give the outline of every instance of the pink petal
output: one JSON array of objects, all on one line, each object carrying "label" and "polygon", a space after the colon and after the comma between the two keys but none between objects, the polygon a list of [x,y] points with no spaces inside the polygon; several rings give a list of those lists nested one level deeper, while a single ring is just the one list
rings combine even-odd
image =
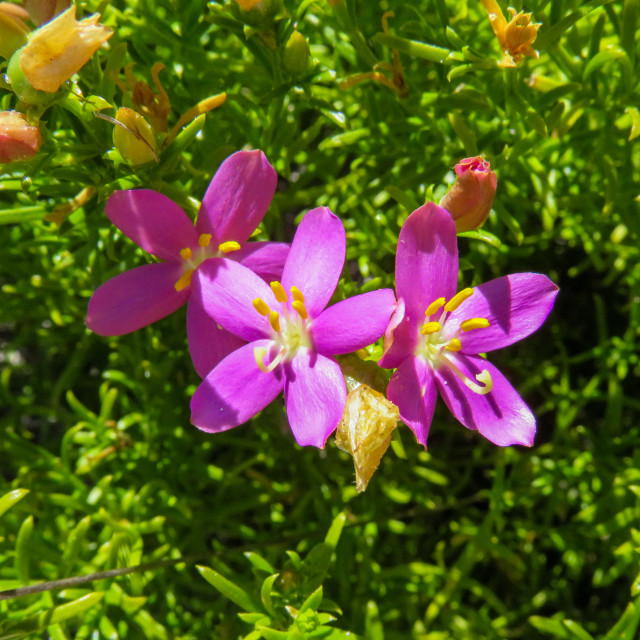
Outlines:
[{"label": "pink petal", "polygon": [[408,357],[414,354],[418,343],[419,337],[418,325],[414,319],[407,318],[404,313],[406,313],[404,300],[400,299],[386,329],[384,339],[384,350],[382,358],[378,362],[379,366],[386,368],[396,368]]},{"label": "pink petal", "polygon": [[387,389],[387,396],[389,400],[398,406],[401,419],[411,429],[419,443],[426,447],[427,439],[435,408],[437,397],[434,373],[430,366],[421,358],[409,357],[401,364],[393,375]]},{"label": "pink petal", "polygon": [[394,293],[389,289],[384,289],[355,296],[340,302],[326,309],[312,321],[310,331],[315,348],[320,353],[326,355],[334,355],[350,353],[362,348],[376,341],[383,335],[396,304]]},{"label": "pink petal", "polygon": [[448,316],[445,326],[453,328],[459,326],[460,322],[470,318],[486,318],[491,324],[487,329],[475,329],[460,335],[463,352],[473,354],[482,353],[501,348],[524,338],[537,330],[545,320],[552,308],[559,288],[544,275],[532,273],[518,273],[492,280],[475,288],[473,294]]},{"label": "pink petal", "polygon": [[447,355],[461,371],[475,382],[475,375],[485,369],[489,371],[493,382],[493,390],[483,396],[469,389],[460,378],[444,366],[437,370],[437,382],[438,388],[445,402],[455,417],[467,428],[478,431],[486,438],[495,444],[501,446],[517,444],[532,446],[536,429],[535,417],[517,392],[498,369],[483,358],[458,354]]},{"label": "pink petal", "polygon": [[193,224],[184,211],[169,198],[155,191],[146,189],[116,191],[109,197],[105,211],[108,218],[126,235],[147,252],[167,261],[180,261],[180,249],[197,246],[197,235]]},{"label": "pink petal", "polygon": [[187,331],[190,355],[197,373],[203,378],[223,359],[232,352],[244,345],[246,342],[218,326],[216,322],[204,311],[199,298],[192,296],[187,307]]},{"label": "pink petal", "polygon": [[280,281],[282,276],[283,269],[291,246],[287,243],[267,242],[249,242],[242,247],[239,251],[228,254],[228,258],[235,260],[250,269],[264,280],[270,282],[276,280]]},{"label": "pink petal", "polygon": [[282,277],[282,283],[287,293],[293,285],[302,291],[305,298],[305,305],[310,318],[315,317],[324,309],[334,292],[341,274],[345,259],[346,245],[346,235],[342,221],[324,206],[308,212],[302,220],[294,237]]},{"label": "pink petal", "polygon": [[271,289],[265,282],[249,269],[234,261],[221,258],[211,258],[202,263],[196,271],[192,279],[193,296],[195,296],[205,312],[226,330],[248,342],[270,337],[273,332],[266,317],[259,314],[253,306],[253,301],[260,297],[272,310],[279,310],[280,306]]},{"label": "pink petal", "polygon": [[156,263],[135,268],[116,276],[98,288],[91,297],[85,322],[89,329],[100,335],[110,336],[126,334],[148,325],[172,313],[185,303],[189,296],[189,288],[177,293],[174,286],[182,273],[182,267],[174,263]]},{"label": "pink petal", "polygon": [[277,181],[277,175],[262,151],[239,151],[226,158],[216,172],[204,196],[196,225],[199,234],[211,234],[217,244],[229,241],[235,241],[244,244],[263,219],[275,192]]},{"label": "pink petal", "polygon": [[302,446],[310,445],[323,448],[328,437],[334,431],[342,416],[346,400],[346,386],[340,367],[334,360],[305,349],[299,349],[295,356],[286,366],[284,393],[289,423],[297,443]]},{"label": "pink petal", "polygon": [[424,313],[429,304],[440,297],[450,298],[456,293],[458,272],[458,256],[455,226],[450,214],[444,209],[430,202],[411,213],[400,231],[396,257],[396,292],[398,299],[404,298],[406,306],[406,315],[420,324],[424,323]]},{"label": "pink petal", "polygon": [[264,373],[257,366],[254,355],[254,348],[270,349],[271,340],[261,340],[244,345],[230,354],[217,365],[207,376],[196,390],[191,401],[191,421],[195,426],[204,431],[215,433],[227,430],[246,422],[273,401],[283,388],[282,368],[278,366],[272,373]]}]

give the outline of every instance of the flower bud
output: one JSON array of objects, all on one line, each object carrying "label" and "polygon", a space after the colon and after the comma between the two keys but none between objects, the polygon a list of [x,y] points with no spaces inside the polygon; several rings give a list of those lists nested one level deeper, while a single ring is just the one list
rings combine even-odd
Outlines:
[{"label": "flower bud", "polygon": [[495,172],[491,171],[490,164],[479,156],[464,159],[454,166],[457,177],[456,181],[440,202],[440,206],[448,210],[455,222],[457,233],[476,229],[484,223],[491,209],[497,185],[497,177]]},{"label": "flower bud", "polygon": [[247,24],[259,30],[266,30],[272,28],[277,15],[283,11],[283,7],[282,0],[235,0],[235,5],[231,5],[236,9],[235,14]]},{"label": "flower bud", "polygon": [[39,128],[29,124],[24,115],[16,111],[0,111],[0,164],[31,158],[36,154],[40,147],[42,140],[41,134]]},{"label": "flower bud", "polygon": [[26,44],[27,40],[27,35],[30,30],[23,21],[28,16],[22,7],[6,2],[0,2],[0,56],[9,59],[15,51]]},{"label": "flower bud", "polygon": [[386,399],[384,395],[362,383],[348,394],[342,419],[338,425],[336,433],[336,443],[338,447],[351,455],[354,460],[356,479],[356,490],[361,493],[365,490],[382,457],[389,446],[393,432],[399,420],[399,412],[398,407]]},{"label": "flower bud", "polygon": [[146,163],[157,159],[155,135],[151,126],[141,115],[131,109],[122,107],[116,112],[116,121],[125,126],[115,126],[113,134],[113,140],[115,146],[127,163],[133,166]]},{"label": "flower bud", "polygon": [[310,50],[308,42],[304,36],[300,32],[296,30],[292,34],[285,46],[283,54],[283,64],[286,70],[290,73],[296,75],[305,71],[309,64]]},{"label": "flower bud", "polygon": [[110,28],[98,23],[100,15],[96,14],[76,22],[76,7],[72,6],[57,17],[36,30],[30,35],[28,43],[23,49],[20,58],[20,66],[31,86],[38,90],[53,93],[57,91],[63,83],[84,66],[99,47],[110,38],[113,32]]}]

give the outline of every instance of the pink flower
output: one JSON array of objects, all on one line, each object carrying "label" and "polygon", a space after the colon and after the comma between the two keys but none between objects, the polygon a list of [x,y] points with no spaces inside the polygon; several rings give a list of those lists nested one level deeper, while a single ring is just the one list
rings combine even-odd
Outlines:
[{"label": "pink flower", "polygon": [[399,407],[401,417],[414,433],[418,441],[425,446],[435,406],[438,391],[455,417],[467,428],[474,430],[501,447],[514,444],[532,445],[536,427],[534,416],[517,392],[499,370],[478,354],[507,346],[531,334],[541,326],[552,308],[558,289],[545,275],[531,273],[519,273],[495,279],[474,288],[467,288],[456,294],[458,275],[458,256],[455,226],[448,212],[432,203],[428,203],[409,215],[400,233],[396,258],[396,290],[398,306],[385,335],[385,352],[379,364],[386,368],[397,368],[387,388],[387,398]]},{"label": "pink flower", "polygon": [[[267,242],[246,242],[262,220],[275,191],[277,179],[276,173],[261,151],[240,151],[228,157],[219,168],[205,193],[195,226],[181,208],[161,193],[144,189],[115,192],[108,200],[105,213],[118,228],[147,252],[159,258],[161,262],[140,266],[114,277],[96,290],[89,303],[86,324],[94,332],[107,336],[126,334],[148,325],[172,313],[190,299],[193,274],[205,264],[209,265],[208,273],[212,274],[229,259],[237,261],[267,279],[279,278],[289,248],[287,244]],[[202,376],[206,375],[217,362],[240,345],[242,341],[217,327],[198,305],[190,302],[187,313],[187,328],[190,346],[196,341],[199,349],[191,354],[197,371]]]},{"label": "pink flower", "polygon": [[212,370],[196,391],[191,401],[192,423],[202,430],[215,433],[230,429],[247,421],[270,403],[283,389],[290,427],[299,445],[322,447],[341,419],[346,400],[345,382],[339,366],[331,356],[353,352],[370,344],[382,336],[395,306],[395,297],[390,289],[371,292],[347,299],[325,309],[336,288],[345,261],[346,237],[342,222],[325,207],[309,211],[300,224],[284,267],[281,282],[272,282],[271,287],[242,265],[228,261],[217,271],[207,262],[197,272],[194,295],[200,298],[205,311],[221,326],[249,343],[230,354]]},{"label": "pink flower", "polygon": [[440,202],[440,206],[448,210],[455,222],[457,232],[469,231],[476,229],[484,223],[488,216],[491,209],[497,185],[497,176],[491,169],[489,163],[479,156],[464,159],[454,166],[457,178],[449,191]]}]

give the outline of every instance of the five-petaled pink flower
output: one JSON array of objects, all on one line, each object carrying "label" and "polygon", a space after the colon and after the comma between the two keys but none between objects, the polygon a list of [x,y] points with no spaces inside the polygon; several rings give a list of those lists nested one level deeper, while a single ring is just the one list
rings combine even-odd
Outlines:
[{"label": "five-petaled pink flower", "polygon": [[[119,191],[111,195],[106,206],[106,215],[119,229],[147,252],[159,258],[161,262],[140,266],[114,277],[96,290],[89,303],[86,324],[93,331],[101,335],[122,335],[148,325],[174,312],[190,298],[193,275],[203,264],[212,263],[208,271],[210,277],[230,257],[269,281],[280,276],[290,246],[283,243],[247,241],[264,216],[275,191],[278,177],[261,150],[235,152],[223,162],[214,176],[205,194],[195,225],[178,205],[161,193],[145,189]],[[197,304],[189,304],[187,314],[187,330],[191,353],[196,370],[203,377],[225,356],[244,343],[240,339],[218,328]],[[198,349],[191,348],[197,342]]]},{"label": "five-petaled pink flower", "polygon": [[395,306],[394,292],[389,289],[375,291],[349,298],[325,309],[336,288],[345,261],[346,237],[342,222],[326,208],[318,208],[307,213],[300,224],[292,243],[280,281],[273,281],[270,287],[245,266],[229,261],[215,271],[208,262],[202,265],[195,279],[194,296],[199,297],[205,310],[219,325],[248,342],[221,361],[196,390],[191,403],[193,425],[208,432],[221,432],[245,422],[265,407],[283,390],[289,423],[298,444],[323,447],[327,438],[341,419],[346,399],[345,382],[339,366],[331,356],[353,352],[370,344],[382,336]]},{"label": "five-petaled pink flower", "polygon": [[387,397],[399,407],[401,419],[411,428],[419,442],[425,446],[439,390],[451,413],[467,428],[478,431],[491,442],[501,446],[516,444],[532,445],[536,427],[535,418],[520,396],[499,370],[478,354],[507,346],[531,334],[541,326],[552,308],[558,289],[545,275],[531,273],[512,274],[457,293],[458,259],[455,224],[448,212],[432,203],[428,203],[409,215],[400,233],[396,258],[396,290],[398,306],[385,335],[385,352],[379,364],[386,368],[397,368],[387,388]]}]

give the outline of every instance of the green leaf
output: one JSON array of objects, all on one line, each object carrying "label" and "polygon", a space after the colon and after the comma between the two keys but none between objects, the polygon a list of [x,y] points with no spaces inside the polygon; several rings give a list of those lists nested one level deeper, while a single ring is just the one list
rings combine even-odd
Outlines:
[{"label": "green leaf", "polygon": [[331,549],[335,549],[340,538],[346,519],[346,512],[342,512],[335,517],[325,537],[325,542]]},{"label": "green leaf", "polygon": [[640,624],[640,600],[635,600],[634,602],[630,602],[620,618],[607,634],[601,640],[637,640],[637,631]]},{"label": "green leaf", "polygon": [[29,490],[25,489],[16,489],[7,493],[0,498],[0,517],[7,511],[15,504],[20,501],[23,497],[29,493]]},{"label": "green leaf", "polygon": [[308,610],[317,611],[318,607],[319,607],[323,597],[323,589],[321,585],[306,599],[300,608],[298,612],[300,614]]},{"label": "green leaf", "polygon": [[271,596],[273,585],[276,580],[279,576],[279,574],[275,573],[264,580],[261,589],[261,600],[263,605],[265,609],[272,617],[276,617],[278,615],[273,606]]},{"label": "green leaf", "polygon": [[16,545],[15,568],[18,579],[22,584],[26,585],[29,581],[29,567],[30,561],[33,551],[31,547],[31,537],[33,530],[34,521],[33,516],[28,516],[23,522],[18,533],[16,541]]},{"label": "green leaf", "polygon": [[223,595],[243,609],[248,612],[260,611],[260,607],[256,604],[248,593],[243,589],[218,573],[214,570],[210,568],[198,565],[197,568],[205,580],[213,586]]}]

